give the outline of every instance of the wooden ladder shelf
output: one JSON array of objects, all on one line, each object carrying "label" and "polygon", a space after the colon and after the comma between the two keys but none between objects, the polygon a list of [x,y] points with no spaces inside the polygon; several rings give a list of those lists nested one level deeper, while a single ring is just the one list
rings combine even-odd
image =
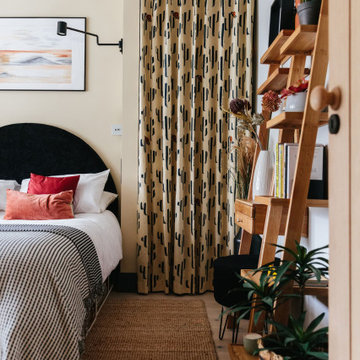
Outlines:
[{"label": "wooden ladder shelf", "polygon": [[[327,113],[323,113],[313,110],[310,106],[309,96],[316,86],[325,84],[328,60],[328,0],[323,0],[318,26],[298,26],[295,31],[283,29],[261,59],[262,64],[269,64],[269,70],[268,79],[258,88],[258,95],[270,90],[277,91],[285,85],[290,86],[302,79],[310,71],[305,68],[306,56],[312,56],[306,105],[304,113],[283,113],[271,120],[271,113],[263,111],[265,122],[260,126],[259,137],[262,142],[263,148],[267,148],[268,136],[269,129],[274,128],[280,129],[278,143],[299,142],[299,147],[292,191],[289,199],[284,199],[273,197],[257,197],[252,201],[252,180],[250,184],[249,201],[237,200],[235,208],[235,223],[243,229],[239,254],[249,254],[252,234],[263,234],[263,238],[258,265],[259,267],[274,260],[276,248],[271,244],[276,244],[279,235],[285,235],[285,246],[295,251],[296,241],[300,241],[301,236],[307,234],[308,218],[307,211],[308,207],[328,207],[328,200],[308,200],[307,198],[318,127],[327,123]],[[322,296],[327,293],[327,288],[311,288],[307,293]],[[250,318],[249,333],[257,329]],[[281,68],[290,58],[291,64],[289,69]],[[253,173],[259,150],[257,146],[253,169]]]}]

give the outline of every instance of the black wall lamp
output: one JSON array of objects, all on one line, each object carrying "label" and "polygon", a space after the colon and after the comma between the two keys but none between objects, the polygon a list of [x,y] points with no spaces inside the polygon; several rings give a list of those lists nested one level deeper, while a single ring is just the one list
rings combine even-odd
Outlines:
[{"label": "black wall lamp", "polygon": [[77,29],[67,26],[67,23],[63,21],[58,21],[57,24],[57,35],[62,36],[66,36],[67,34],[67,30],[69,30],[89,35],[96,37],[97,45],[102,46],[118,46],[120,50],[121,53],[123,53],[123,39],[122,39],[117,43],[100,43],[99,40],[99,35]]}]

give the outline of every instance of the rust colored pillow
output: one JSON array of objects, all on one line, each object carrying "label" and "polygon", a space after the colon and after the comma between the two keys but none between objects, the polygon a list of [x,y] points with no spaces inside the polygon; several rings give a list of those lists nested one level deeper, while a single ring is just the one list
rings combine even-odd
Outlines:
[{"label": "rust colored pillow", "polygon": [[74,196],[80,177],[80,175],[65,177],[49,177],[35,174],[31,173],[30,180],[28,188],[27,193],[32,194],[57,194],[64,191],[72,190]]},{"label": "rust colored pillow", "polygon": [[28,194],[13,190],[7,190],[7,194],[6,209],[4,219],[9,220],[21,219],[28,220],[68,219],[74,218],[72,206],[73,198],[73,194],[72,190],[63,192],[56,194],[45,194],[41,195],[35,194]]}]

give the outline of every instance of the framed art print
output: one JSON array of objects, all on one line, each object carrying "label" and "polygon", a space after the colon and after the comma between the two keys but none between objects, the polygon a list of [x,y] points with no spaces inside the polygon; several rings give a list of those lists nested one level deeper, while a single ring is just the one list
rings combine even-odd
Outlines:
[{"label": "framed art print", "polygon": [[72,27],[86,31],[86,18],[30,18],[20,17],[16,18],[2,17],[0,21],[0,90],[48,90],[71,91],[85,91],[85,61],[86,47],[85,35],[77,32],[69,32],[67,36],[57,36],[57,21],[65,21]]}]

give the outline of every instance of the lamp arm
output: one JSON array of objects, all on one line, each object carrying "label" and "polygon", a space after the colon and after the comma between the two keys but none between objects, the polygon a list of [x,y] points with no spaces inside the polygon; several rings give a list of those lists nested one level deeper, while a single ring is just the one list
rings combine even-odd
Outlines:
[{"label": "lamp arm", "polygon": [[119,46],[121,53],[123,52],[123,42],[122,38],[118,43],[100,43],[99,38],[100,37],[96,34],[84,31],[70,27],[67,27],[68,30],[70,30],[88,35],[94,36],[96,39],[97,45],[102,46]]}]

